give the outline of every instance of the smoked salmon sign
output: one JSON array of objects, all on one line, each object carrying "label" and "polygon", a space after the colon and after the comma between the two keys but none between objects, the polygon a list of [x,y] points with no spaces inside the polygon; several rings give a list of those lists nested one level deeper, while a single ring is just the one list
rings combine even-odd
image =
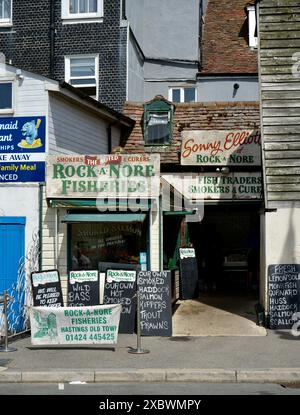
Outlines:
[{"label": "smoked salmon sign", "polygon": [[216,165],[231,166],[235,165],[242,166],[261,166],[261,135],[259,130],[198,130],[196,131],[184,131],[182,134],[181,165]]}]

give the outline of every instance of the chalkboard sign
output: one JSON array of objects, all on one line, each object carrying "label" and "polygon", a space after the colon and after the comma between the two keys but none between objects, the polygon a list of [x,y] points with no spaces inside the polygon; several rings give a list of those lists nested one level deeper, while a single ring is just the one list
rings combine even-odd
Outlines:
[{"label": "chalkboard sign", "polygon": [[136,271],[130,270],[107,270],[106,275],[106,281],[104,289],[104,304],[121,304],[122,308],[119,326],[119,333],[133,334],[135,328],[136,314]]},{"label": "chalkboard sign", "polygon": [[59,270],[48,270],[44,271],[35,272],[31,273],[31,279],[33,299],[33,306],[59,307],[64,307]]},{"label": "chalkboard sign", "polygon": [[172,319],[171,296],[171,275],[170,271],[157,272],[151,271],[140,271],[138,275],[138,287],[140,294],[140,306],[141,328],[141,334],[144,336],[165,336],[169,337],[172,336]]},{"label": "chalkboard sign", "polygon": [[99,275],[97,270],[83,270],[81,271],[70,271],[68,277],[68,285],[67,306],[72,307],[89,306],[100,305],[100,296]]},{"label": "chalkboard sign", "polygon": [[180,299],[189,299],[198,298],[198,270],[197,261],[194,248],[179,248],[180,273]]},{"label": "chalkboard sign", "polygon": [[291,329],[294,323],[293,316],[296,313],[300,311],[300,265],[296,264],[278,264],[276,265],[269,265],[268,270],[269,298],[269,325],[270,329]]}]

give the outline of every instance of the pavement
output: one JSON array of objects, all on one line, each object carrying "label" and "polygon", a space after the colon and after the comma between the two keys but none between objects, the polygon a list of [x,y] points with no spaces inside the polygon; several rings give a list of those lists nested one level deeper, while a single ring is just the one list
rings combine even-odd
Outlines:
[{"label": "pavement", "polygon": [[230,383],[243,382],[291,384],[296,383],[300,384],[300,357],[299,353],[300,337],[293,336],[290,331],[274,331],[266,330],[266,336],[222,336],[194,337],[188,336],[168,337],[142,337],[141,342],[142,349],[149,349],[149,354],[129,354],[129,349],[137,347],[137,335],[119,334],[118,342],[115,348],[95,346],[87,347],[37,347],[31,345],[30,335],[9,342],[10,346],[17,348],[16,352],[0,353],[0,382],[4,383],[15,382],[103,382],[226,382]]}]

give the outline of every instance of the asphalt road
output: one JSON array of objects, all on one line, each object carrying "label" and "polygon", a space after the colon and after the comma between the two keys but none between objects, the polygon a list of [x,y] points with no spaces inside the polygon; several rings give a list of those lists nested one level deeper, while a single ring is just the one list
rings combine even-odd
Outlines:
[{"label": "asphalt road", "polygon": [[0,395],[75,395],[95,395],[101,397],[116,395],[122,395],[135,396],[142,395],[146,396],[157,395],[174,395],[178,396],[191,395],[283,395],[296,395],[300,396],[300,385],[291,386],[287,385],[285,386],[274,384],[252,384],[240,383],[236,384],[222,383],[147,383],[122,383],[96,384],[92,383],[88,384],[28,384],[0,383]]}]

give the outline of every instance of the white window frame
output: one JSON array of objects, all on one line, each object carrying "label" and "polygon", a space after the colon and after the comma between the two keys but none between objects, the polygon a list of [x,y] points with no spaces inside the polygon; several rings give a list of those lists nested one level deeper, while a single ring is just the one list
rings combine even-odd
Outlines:
[{"label": "white window frame", "polygon": [[247,7],[248,17],[248,23],[249,43],[249,47],[253,48],[257,48],[258,46],[258,39],[255,35],[256,27],[257,24],[256,19],[256,7],[254,6],[249,6]]},{"label": "white window frame", "polygon": [[6,19],[1,19],[0,17],[0,27],[7,27],[12,26],[12,20],[13,4],[13,0],[10,0],[10,17]]},{"label": "white window frame", "polygon": [[190,85],[192,86],[185,85],[187,86],[175,86],[169,87],[169,101],[173,102],[173,90],[178,89],[180,90],[180,101],[178,102],[183,103],[188,102],[184,100],[184,90],[187,89],[192,89],[192,87],[195,91],[195,101],[188,101],[191,102],[197,102],[197,88],[198,87]]},{"label": "white window frame", "polygon": [[91,58],[95,59],[95,68],[96,90],[96,95],[95,99],[98,100],[99,91],[99,54],[89,54],[85,55],[73,55],[65,56],[65,81],[70,84],[75,88],[93,87],[95,86],[94,84],[74,85],[71,84],[71,79],[85,79],[88,77],[71,77],[71,62],[70,64],[71,59],[76,58],[74,59],[87,58]]},{"label": "white window frame", "polygon": [[97,0],[97,12],[93,13],[70,13],[70,0],[62,0],[61,3],[61,12],[62,20],[66,23],[91,23],[96,22],[103,21],[103,0]]},{"label": "white window frame", "polygon": [[14,113],[15,99],[15,79],[13,78],[9,78],[4,77],[0,78],[0,84],[8,83],[11,84],[12,90],[12,104],[11,108],[1,109],[0,107],[0,115],[7,114],[12,114]]}]

